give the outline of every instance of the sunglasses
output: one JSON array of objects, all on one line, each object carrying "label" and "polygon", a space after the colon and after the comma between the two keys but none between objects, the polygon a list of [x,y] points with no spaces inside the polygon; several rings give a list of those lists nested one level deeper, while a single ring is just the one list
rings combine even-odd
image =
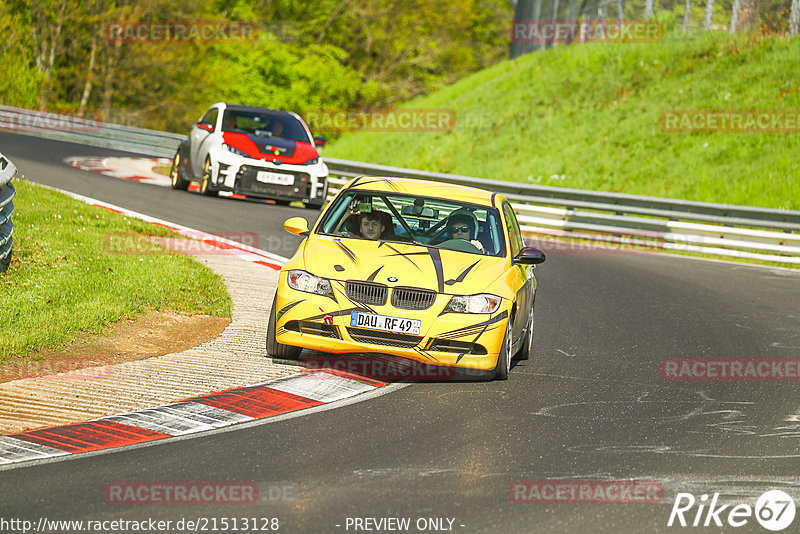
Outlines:
[{"label": "sunglasses", "polygon": [[451,232],[468,232],[470,231],[470,227],[465,225],[466,226],[457,226],[451,227]]}]

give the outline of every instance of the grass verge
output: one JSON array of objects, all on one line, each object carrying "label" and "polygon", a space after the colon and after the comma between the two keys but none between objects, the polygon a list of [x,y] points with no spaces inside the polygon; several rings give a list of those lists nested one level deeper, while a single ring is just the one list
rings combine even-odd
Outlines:
[{"label": "grass verge", "polygon": [[14,257],[8,271],[0,277],[0,364],[15,356],[35,356],[34,352],[45,347],[60,348],[85,333],[97,333],[123,318],[131,318],[150,310],[173,311],[189,315],[201,314],[230,317],[232,304],[222,279],[189,256],[151,247],[139,253],[135,250],[118,251],[109,246],[109,237],[114,235],[151,236],[175,236],[170,230],[80,202],[60,193],[42,188],[23,180],[17,180],[14,219]]},{"label": "grass verge", "polygon": [[456,115],[455,128],[444,132],[357,132],[344,135],[326,148],[326,156],[492,179],[593,190],[796,210],[800,209],[800,133],[668,133],[661,128],[662,113],[672,110],[792,110],[800,113],[800,85],[793,73],[800,71],[800,38],[731,35],[724,31],[684,32],[668,28],[663,40],[657,43],[577,44],[531,54],[493,66],[404,106],[413,109],[452,109]]}]

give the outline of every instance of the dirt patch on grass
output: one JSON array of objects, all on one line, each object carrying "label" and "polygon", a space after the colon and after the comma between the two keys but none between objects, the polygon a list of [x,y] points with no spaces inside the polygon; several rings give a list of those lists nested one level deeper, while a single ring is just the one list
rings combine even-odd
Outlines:
[{"label": "dirt patch on grass", "polygon": [[84,335],[64,349],[56,350],[44,349],[36,352],[25,358],[11,357],[0,365],[0,383],[23,378],[49,375],[67,372],[76,378],[111,372],[105,366],[183,351],[218,337],[231,322],[230,318],[203,315],[189,316],[171,312],[159,312],[153,311],[134,319],[122,320],[101,335]]}]

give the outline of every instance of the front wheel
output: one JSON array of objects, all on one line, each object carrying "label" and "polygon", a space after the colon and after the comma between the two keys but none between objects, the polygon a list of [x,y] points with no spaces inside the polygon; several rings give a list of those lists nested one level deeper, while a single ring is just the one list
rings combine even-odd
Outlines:
[{"label": "front wheel", "polygon": [[179,150],[173,158],[172,166],[170,172],[171,188],[178,190],[187,190],[190,182],[184,178],[184,174],[181,165],[183,164],[180,152]]},{"label": "front wheel", "polygon": [[277,293],[273,300],[268,322],[266,342],[266,351],[268,355],[278,359],[291,360],[298,360],[301,352],[303,348],[278,343],[276,337]]},{"label": "front wheel", "polygon": [[218,192],[212,189],[211,181],[211,177],[212,169],[211,162],[208,157],[205,161],[203,169],[202,177],[199,190],[200,193],[207,196],[217,196]]},{"label": "front wheel", "polygon": [[507,380],[510,369],[512,355],[511,352],[511,339],[512,335],[511,326],[511,318],[509,318],[504,339],[498,357],[497,363],[494,370],[494,376],[495,380]]}]

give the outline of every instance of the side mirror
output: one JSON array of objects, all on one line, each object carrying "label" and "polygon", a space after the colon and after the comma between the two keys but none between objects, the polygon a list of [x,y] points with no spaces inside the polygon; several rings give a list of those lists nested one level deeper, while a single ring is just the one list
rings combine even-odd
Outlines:
[{"label": "side mirror", "polygon": [[287,219],[284,223],[284,227],[286,231],[292,234],[305,237],[309,235],[309,230],[308,223],[305,218],[299,217],[292,217],[294,218]]},{"label": "side mirror", "polygon": [[200,122],[196,124],[198,128],[208,131],[208,132],[212,132],[214,128],[212,124],[204,122]]},{"label": "side mirror", "polygon": [[327,138],[320,136],[314,138],[315,145],[321,147],[326,145],[326,139]]},{"label": "side mirror", "polygon": [[533,247],[523,247],[520,251],[513,259],[513,263],[527,265],[544,263],[543,262],[547,259],[544,253],[538,249]]}]

